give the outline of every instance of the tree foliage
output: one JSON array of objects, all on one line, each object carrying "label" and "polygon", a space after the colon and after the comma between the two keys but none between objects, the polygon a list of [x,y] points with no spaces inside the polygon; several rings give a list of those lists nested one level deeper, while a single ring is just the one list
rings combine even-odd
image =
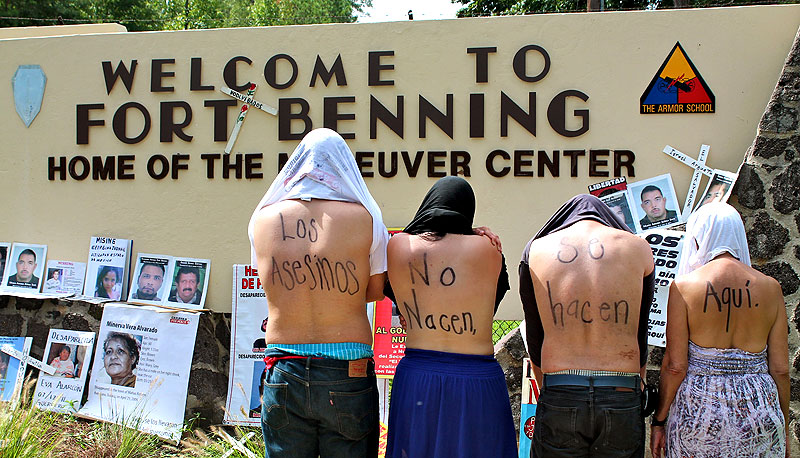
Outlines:
[{"label": "tree foliage", "polygon": [[[468,17],[529,14],[541,13],[586,11],[587,5],[587,0],[452,0],[452,2],[466,5],[457,12],[457,17]],[[737,6],[751,4],[780,3],[798,3],[800,0],[650,0],[604,0],[604,9],[610,11],[679,8],[688,7],[697,8],[719,6]]]},{"label": "tree foliage", "polygon": [[58,0],[3,0],[0,4],[0,27],[85,23],[118,22],[126,26],[129,31],[152,30],[169,30],[281,25],[344,22],[355,22],[356,13],[371,5],[371,0]]}]

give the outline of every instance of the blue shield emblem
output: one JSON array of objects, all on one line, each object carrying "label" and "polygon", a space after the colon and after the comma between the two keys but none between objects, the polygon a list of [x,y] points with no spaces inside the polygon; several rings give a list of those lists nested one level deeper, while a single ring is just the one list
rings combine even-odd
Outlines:
[{"label": "blue shield emblem", "polygon": [[12,79],[12,85],[16,109],[18,114],[28,128],[39,112],[41,108],[46,82],[46,77],[43,71],[39,65],[19,65]]}]

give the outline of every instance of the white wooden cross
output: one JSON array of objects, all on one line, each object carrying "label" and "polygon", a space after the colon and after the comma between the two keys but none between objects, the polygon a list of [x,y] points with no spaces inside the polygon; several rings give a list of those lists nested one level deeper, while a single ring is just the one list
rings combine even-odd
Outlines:
[{"label": "white wooden cross", "polygon": [[699,183],[702,175],[706,175],[710,179],[714,173],[713,169],[709,168],[705,164],[710,147],[709,145],[701,145],[697,160],[692,159],[685,154],[667,144],[663,151],[666,154],[694,169],[689,189],[681,217],[681,221],[686,221],[693,206],[699,186]]},{"label": "white wooden cross", "polygon": [[244,444],[256,433],[251,432],[244,436],[241,441],[238,441],[234,438],[229,435],[223,430],[219,430],[220,434],[233,448],[228,450],[221,458],[226,458],[230,456],[234,451],[238,451],[243,454],[251,458],[258,458],[255,454],[245,447]]},{"label": "white wooden cross", "polygon": [[57,371],[55,367],[49,365],[44,362],[39,360],[18,350],[9,345],[4,345],[0,350],[14,358],[19,360],[23,364],[28,364],[49,375],[53,375]]},{"label": "white wooden cross", "polygon": [[245,95],[234,90],[224,86],[220,87],[220,91],[243,102],[244,103],[236,120],[231,134],[224,151],[226,155],[230,153],[237,138],[243,122],[246,116],[250,106],[254,107],[274,116],[277,116],[278,110],[271,106],[259,102],[253,98],[256,88],[255,84],[252,82]]}]

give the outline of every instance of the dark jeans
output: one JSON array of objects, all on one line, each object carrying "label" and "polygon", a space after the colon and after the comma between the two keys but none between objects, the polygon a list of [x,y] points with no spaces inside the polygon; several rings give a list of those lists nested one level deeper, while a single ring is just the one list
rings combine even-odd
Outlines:
[{"label": "dark jeans", "polygon": [[643,457],[645,436],[644,421],[641,415],[641,391],[619,391],[611,387],[594,387],[555,386],[545,388],[542,392],[537,405],[531,457],[548,458],[566,458],[593,457],[600,458]]},{"label": "dark jeans", "polygon": [[[263,390],[261,419],[266,458],[326,458],[377,457],[379,428],[378,419],[378,394],[373,361],[368,362],[367,377],[352,377],[348,375],[349,361],[307,357],[302,359],[279,360],[267,373]],[[268,349],[266,356],[279,356],[287,353]]]}]

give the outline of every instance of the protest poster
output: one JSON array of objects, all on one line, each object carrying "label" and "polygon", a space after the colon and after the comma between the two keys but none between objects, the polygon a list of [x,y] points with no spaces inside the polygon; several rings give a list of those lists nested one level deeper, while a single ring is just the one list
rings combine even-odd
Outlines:
[{"label": "protest poster", "polygon": [[167,301],[169,305],[182,308],[195,309],[202,309],[205,302],[209,278],[211,261],[209,259],[175,258],[174,263],[170,292]]},{"label": "protest poster", "polygon": [[721,170],[714,170],[713,176],[711,177],[703,194],[703,198],[697,204],[693,211],[697,211],[702,205],[712,202],[727,202],[729,196],[732,190],[732,186],[736,179],[738,174]]},{"label": "protest poster", "polygon": [[519,458],[529,458],[534,430],[536,409],[540,391],[533,372],[533,366],[530,358],[523,358],[522,387],[520,409],[520,415]]},{"label": "protest poster", "polygon": [[5,277],[5,268],[9,254],[10,248],[10,243],[4,242],[0,242],[0,280]]},{"label": "protest poster", "polygon": [[42,288],[42,293],[65,294],[81,294],[83,290],[86,267],[86,263],[54,260],[48,260],[47,264],[45,280]]},{"label": "protest poster", "polygon": [[376,376],[380,378],[390,378],[394,376],[397,365],[404,355],[405,347],[406,333],[400,322],[400,315],[396,304],[387,297],[375,303],[373,314],[374,318],[373,331],[373,347]]},{"label": "protest poster", "polygon": [[41,279],[44,274],[45,264],[47,249],[47,245],[42,245],[22,243],[13,243],[11,253],[8,257],[7,267],[2,279],[2,289],[9,292],[38,293],[41,286]]},{"label": "protest poster", "polygon": [[132,240],[116,238],[95,236],[91,238],[85,280],[83,287],[83,295],[101,299],[95,302],[124,300],[127,296],[128,286],[128,276],[130,268],[130,256],[132,245]]},{"label": "protest poster", "polygon": [[655,264],[655,289],[648,322],[648,344],[656,346],[665,347],[666,343],[666,336],[667,306],[670,286],[676,275],[683,245],[684,232],[660,229],[648,231],[639,235],[650,244]]},{"label": "protest poster", "polygon": [[379,400],[379,435],[378,458],[384,458],[385,456],[388,443],[388,426],[389,404],[391,392],[391,381],[387,378],[379,378],[377,381]]},{"label": "protest poster", "polygon": [[658,228],[664,228],[678,224],[682,222],[679,204],[670,173],[628,184],[628,189],[635,212],[635,216],[640,231]]},{"label": "protest poster", "polygon": [[607,195],[627,190],[627,181],[626,177],[617,177],[611,179],[589,185],[588,188],[590,194],[600,198]]},{"label": "protest poster", "polygon": [[87,402],[76,415],[87,418],[122,424],[176,442],[181,438],[191,365],[200,314],[189,312],[166,311],[159,307],[122,304],[105,304],[91,372]]},{"label": "protest poster", "polygon": [[600,200],[608,206],[633,233],[637,232],[637,221],[634,219],[632,210],[633,206],[629,193],[625,191],[620,191],[602,196]]},{"label": "protest poster", "polygon": [[128,298],[128,302],[150,305],[162,305],[169,294],[171,282],[164,279],[172,279],[173,256],[139,253],[137,257],[136,265]]},{"label": "protest poster", "polygon": [[[14,337],[0,336],[0,401],[6,402],[16,400],[21,391],[25,375],[26,365],[26,356],[30,353],[33,337]],[[3,351],[4,347],[13,349],[21,353],[22,360],[11,355],[7,352]]]},{"label": "protest poster", "polygon": [[265,334],[268,318],[268,304],[256,269],[249,265],[233,265],[232,312],[232,335],[231,339],[229,379],[226,407],[223,420],[225,424],[260,426],[261,391],[263,387],[263,377],[265,364],[263,360],[266,345]]},{"label": "protest poster", "polygon": [[52,375],[40,372],[34,394],[34,405],[41,409],[65,413],[74,413],[80,406],[89,369],[95,340],[95,333],[57,329],[50,329],[44,354],[45,358],[44,362],[56,370]]}]

